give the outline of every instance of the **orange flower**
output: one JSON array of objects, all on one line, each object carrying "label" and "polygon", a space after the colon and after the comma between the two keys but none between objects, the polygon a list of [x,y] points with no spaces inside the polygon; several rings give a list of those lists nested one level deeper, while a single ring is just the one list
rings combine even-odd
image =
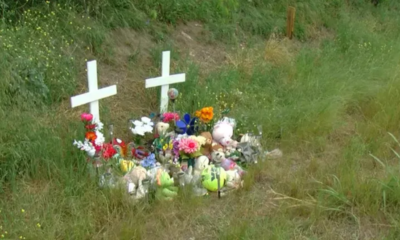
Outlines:
[{"label": "orange flower", "polygon": [[195,116],[200,118],[201,116],[201,111],[196,111],[195,114]]},{"label": "orange flower", "polygon": [[213,107],[205,107],[200,110],[201,111],[196,111],[195,115],[200,118],[200,120],[206,123],[207,123],[213,119]]},{"label": "orange flower", "polygon": [[87,139],[90,141],[92,141],[96,140],[97,136],[96,136],[95,132],[88,131],[90,132],[86,132],[85,137]]}]

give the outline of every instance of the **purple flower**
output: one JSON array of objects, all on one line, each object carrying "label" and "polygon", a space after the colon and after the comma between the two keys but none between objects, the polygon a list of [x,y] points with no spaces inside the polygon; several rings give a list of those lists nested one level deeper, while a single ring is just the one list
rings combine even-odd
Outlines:
[{"label": "purple flower", "polygon": [[177,140],[173,141],[173,152],[174,156],[179,156],[179,141],[175,141]]}]

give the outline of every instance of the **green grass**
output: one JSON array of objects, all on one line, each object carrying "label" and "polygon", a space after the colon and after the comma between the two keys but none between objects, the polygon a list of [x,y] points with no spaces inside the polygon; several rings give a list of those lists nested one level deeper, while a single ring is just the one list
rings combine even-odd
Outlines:
[{"label": "green grass", "polygon": [[[188,239],[192,237],[207,239],[369,239],[398,239],[400,228],[398,208],[400,203],[399,153],[400,147],[396,141],[399,137],[400,71],[400,38],[398,9],[400,5],[397,1],[384,0],[375,8],[367,1],[311,1],[200,1],[128,1],[66,1],[43,3],[0,0],[0,57],[0,191],[0,234],[10,239],[103,239]],[[158,110],[158,90],[144,90],[143,78],[160,74],[161,50],[172,50],[172,72],[187,72],[187,81],[176,86],[182,94],[175,105],[181,112],[211,105],[218,111],[226,107],[232,108],[230,115],[239,120],[241,131],[256,131],[256,125],[263,125],[264,144],[269,150],[280,146],[285,156],[281,159],[268,161],[252,169],[245,188],[224,200],[216,201],[212,198],[199,199],[182,196],[172,203],[134,204],[122,191],[98,189],[95,181],[85,169],[84,157],[72,146],[73,139],[81,137],[79,114],[85,107],[69,110],[69,97],[78,94],[86,84],[85,59],[98,59],[101,86],[120,81],[118,97],[101,101],[102,118],[105,123],[116,122],[116,133],[129,140],[125,125],[127,119]],[[202,22],[204,33],[189,47],[182,46],[176,37],[180,32],[173,29],[192,22]],[[119,56],[131,42],[122,44],[114,29],[122,29],[145,39],[144,46],[132,46],[130,55]],[[284,40],[286,7],[291,4],[296,6],[295,40]],[[220,61],[216,65],[189,56],[189,51],[196,51],[197,47],[214,50],[206,54],[210,61]],[[219,60],[221,55],[225,56],[225,62]],[[58,20],[58,25],[49,22]]]}]

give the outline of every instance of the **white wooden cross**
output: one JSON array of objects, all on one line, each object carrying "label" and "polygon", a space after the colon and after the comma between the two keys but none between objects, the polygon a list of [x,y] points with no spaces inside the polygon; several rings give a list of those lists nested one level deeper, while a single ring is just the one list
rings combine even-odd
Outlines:
[{"label": "white wooden cross", "polygon": [[164,51],[162,54],[162,75],[163,76],[154,78],[146,79],[146,88],[161,86],[161,96],[160,109],[160,113],[164,113],[168,108],[168,96],[169,84],[179,83],[181,82],[185,82],[185,73],[170,75],[170,51]]},{"label": "white wooden cross", "polygon": [[99,100],[117,94],[117,89],[116,85],[115,85],[100,89],[98,89],[97,68],[96,60],[87,62],[87,66],[88,86],[89,92],[77,96],[71,97],[71,102],[72,108],[85,104],[90,103],[90,113],[92,114],[95,121],[100,121],[99,108]]}]

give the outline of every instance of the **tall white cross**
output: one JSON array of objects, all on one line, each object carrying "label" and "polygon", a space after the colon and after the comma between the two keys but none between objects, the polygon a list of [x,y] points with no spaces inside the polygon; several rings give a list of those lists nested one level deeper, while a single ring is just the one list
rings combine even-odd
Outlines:
[{"label": "tall white cross", "polygon": [[160,109],[160,113],[164,113],[168,108],[168,96],[169,84],[179,83],[181,82],[185,82],[185,73],[170,75],[170,51],[164,51],[162,54],[162,76],[160,77],[152,78],[150,79],[146,79],[146,88],[161,86],[161,96]]},{"label": "tall white cross", "polygon": [[115,85],[100,89],[98,89],[97,68],[96,60],[87,62],[88,87],[89,91],[90,92],[71,97],[71,104],[72,108],[85,104],[90,103],[90,112],[93,116],[94,120],[100,121],[99,108],[99,100],[117,94],[117,89],[116,85]]}]

